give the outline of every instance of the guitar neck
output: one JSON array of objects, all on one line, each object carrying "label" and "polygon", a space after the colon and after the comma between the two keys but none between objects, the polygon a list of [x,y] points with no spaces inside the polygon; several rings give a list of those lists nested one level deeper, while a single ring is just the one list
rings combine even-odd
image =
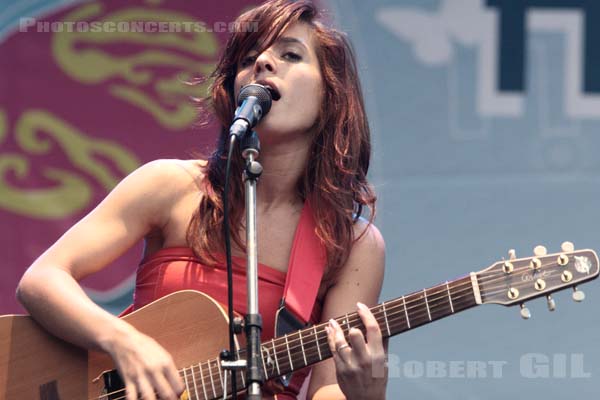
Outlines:
[{"label": "guitar neck", "polygon": [[[400,297],[380,304],[370,309],[377,321],[384,338],[391,337],[478,305],[477,296],[471,276],[467,276],[453,281],[445,283]],[[331,353],[327,342],[326,323],[322,323],[263,343],[262,348],[264,372],[267,379],[287,374],[331,357]],[[359,328],[365,335],[365,328],[358,314],[354,312],[336,319],[347,338],[350,328]]]},{"label": "guitar neck", "polygon": [[[560,253],[548,254],[544,251],[531,257],[498,261],[484,270],[382,303],[370,309],[377,321],[383,337],[388,338],[478,305],[491,303],[509,306],[571,287],[575,288],[574,298],[577,302],[583,300],[583,293],[577,290],[577,285],[597,278],[600,274],[600,264],[597,254],[591,249],[573,251],[571,243],[564,242]],[[332,357],[327,340],[326,323],[322,323],[262,343],[260,350],[264,376],[266,380],[282,376]],[[223,387],[231,394],[231,381],[224,382],[219,359],[214,359],[183,369],[184,379],[195,391],[188,391],[190,400],[223,398]],[[353,312],[336,319],[347,337],[350,329],[358,327],[365,335],[365,328],[358,314]],[[245,372],[238,369],[236,376],[241,388],[246,388]],[[245,349],[238,352],[239,359],[247,359]]]},{"label": "guitar neck", "polygon": [[[470,308],[480,304],[478,286],[470,275],[458,279],[400,297],[380,304],[370,309],[378,323],[384,338],[391,337]],[[269,380],[295,371],[332,357],[327,341],[326,323],[321,323],[265,342],[260,346],[265,380]],[[184,374],[195,375],[196,396],[192,389],[190,399],[201,398],[222,398],[224,386],[230,391],[230,382],[224,385],[219,359],[215,358],[184,370]],[[365,334],[365,328],[358,314],[354,312],[336,319],[347,337],[350,328],[358,328]],[[246,388],[245,371],[236,371],[238,385],[242,388]],[[246,349],[239,351],[239,358],[246,359]],[[199,373],[200,382],[197,382]]]}]

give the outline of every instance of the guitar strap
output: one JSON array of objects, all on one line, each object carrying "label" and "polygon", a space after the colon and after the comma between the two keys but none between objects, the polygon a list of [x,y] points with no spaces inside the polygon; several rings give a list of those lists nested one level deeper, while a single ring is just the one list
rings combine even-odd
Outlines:
[{"label": "guitar strap", "polygon": [[[304,204],[294,238],[287,271],[283,295],[275,320],[275,336],[281,336],[300,329],[308,324],[317,296],[326,265],[326,250],[316,234],[316,226],[310,202],[307,200]],[[280,378],[286,388],[291,378],[291,374]]]}]

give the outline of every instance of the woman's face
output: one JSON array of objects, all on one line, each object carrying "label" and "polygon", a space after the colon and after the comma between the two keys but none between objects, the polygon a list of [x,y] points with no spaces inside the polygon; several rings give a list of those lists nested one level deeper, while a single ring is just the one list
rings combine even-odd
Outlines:
[{"label": "woman's face", "polygon": [[271,142],[277,138],[284,139],[290,135],[305,134],[314,124],[318,116],[322,104],[323,88],[321,73],[314,46],[312,28],[305,23],[299,22],[292,25],[282,33],[275,43],[263,52],[259,54],[254,50],[243,56],[239,64],[234,87],[236,100],[242,86],[252,83],[258,83],[270,86],[278,92],[280,98],[275,94],[270,112],[260,122],[256,129],[263,138]]}]

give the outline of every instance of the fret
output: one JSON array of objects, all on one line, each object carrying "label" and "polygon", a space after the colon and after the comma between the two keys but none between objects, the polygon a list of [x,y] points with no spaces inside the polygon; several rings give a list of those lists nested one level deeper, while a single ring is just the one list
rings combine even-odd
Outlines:
[{"label": "fret", "polygon": [[218,374],[222,390],[224,391],[222,392],[226,392],[226,389],[224,385],[223,378],[223,373],[221,369],[220,360],[221,359],[217,359],[216,362],[218,369]]},{"label": "fret", "polygon": [[[264,374],[265,380],[268,379],[269,375],[266,368],[267,363],[269,360],[269,353],[265,346],[261,346],[261,354],[263,359],[262,361]],[[265,361],[265,357],[264,353],[266,352],[267,358]]]},{"label": "fret", "polygon": [[[221,391],[222,391],[222,398],[225,399],[228,397],[228,392],[232,392],[232,383],[228,383],[228,374],[227,376],[228,371],[226,370],[222,370],[223,383]],[[220,360],[218,360],[218,361],[220,365]]]},{"label": "fret", "polygon": [[430,313],[429,302],[428,304],[426,289],[423,289],[423,293],[426,307],[429,320],[432,321],[431,312]]},{"label": "fret", "polygon": [[409,318],[407,309],[406,305],[405,296],[402,296],[403,306],[406,319],[406,324],[407,322],[408,329],[411,329],[410,319]]},{"label": "fret", "polygon": [[193,365],[189,367],[192,375],[192,381],[195,395],[196,399],[200,399],[197,389],[197,384],[195,378],[194,369]]},{"label": "fret", "polygon": [[[243,387],[246,387],[244,373],[243,371],[245,370],[241,370],[240,373],[240,375]],[[265,374],[265,378],[266,380],[266,376]],[[264,367],[264,362],[263,365]]]},{"label": "fret", "polygon": [[272,348],[273,354],[275,361],[276,368],[279,376],[280,375],[281,375],[280,367],[279,366],[277,353],[275,343],[273,339],[272,342]]},{"label": "fret", "polygon": [[471,291],[470,282],[470,277],[466,277],[448,283],[449,291],[448,297],[449,307],[451,304],[451,309],[453,313],[456,313],[462,311],[475,305],[474,302],[473,292]]},{"label": "fret", "polygon": [[[244,377],[245,373],[245,369],[237,370],[225,371],[226,374],[228,374],[225,378],[225,382],[227,382],[227,376],[229,377],[230,382],[227,386],[227,391],[228,389],[230,394],[233,393],[233,373],[236,377],[236,387],[238,391],[243,390],[246,386]],[[225,392],[222,398],[230,398],[233,397]],[[243,383],[241,388],[239,384],[240,380]]]},{"label": "fret", "polygon": [[384,301],[381,306],[382,306],[387,332],[388,337],[391,336],[391,333],[388,320],[385,303]]},{"label": "fret", "polygon": [[348,317],[348,313],[346,313],[345,316],[344,321],[346,325],[346,329],[349,333],[350,327],[349,319]]},{"label": "fret", "polygon": [[431,322],[429,308],[426,300],[423,290],[415,293],[407,295],[405,298],[405,303],[407,306],[407,312],[410,317],[411,322],[410,327],[415,328],[424,324]]},{"label": "fret", "polygon": [[432,316],[433,320],[437,320],[445,317],[453,313],[453,305],[451,304],[451,300],[447,293],[447,289],[446,285],[442,284],[428,289],[429,296],[428,300],[432,311]]},{"label": "fret", "polygon": [[[454,303],[454,307],[456,311],[461,311],[479,304],[481,300],[479,290],[479,286],[477,286],[477,279],[474,274],[473,277],[469,276],[466,277],[457,282],[457,283],[453,289],[455,302]],[[456,296],[457,291],[459,295]],[[458,298],[458,301],[455,300]]]},{"label": "fret", "polygon": [[183,369],[184,377],[184,381],[187,395],[188,395],[189,397],[190,393],[188,382],[186,370],[185,366]]},{"label": "fret", "polygon": [[210,360],[207,362],[208,366],[208,371],[210,378],[211,385],[214,397],[216,398],[217,396],[216,392],[213,378],[213,374],[211,370],[211,367]]},{"label": "fret", "polygon": [[201,363],[198,363],[198,368],[200,372],[201,382],[202,387],[205,399],[208,399],[207,392],[206,394],[206,389],[203,374],[203,369]]},{"label": "fret", "polygon": [[316,344],[319,358],[320,361],[324,360],[323,359],[321,352],[319,341],[318,334],[316,326],[313,326],[315,339]]},{"label": "fret", "polygon": [[289,346],[288,339],[288,335],[285,335],[284,338],[285,338],[285,342],[287,350],[288,356],[290,363],[290,368],[292,371],[294,370],[293,363]]},{"label": "fret", "polygon": [[451,310],[453,314],[454,312],[454,307],[451,294],[450,291],[450,289],[448,281],[446,281],[446,287],[450,304]]},{"label": "fret", "polygon": [[309,365],[308,364],[306,357],[305,350],[302,337],[302,331],[301,329],[298,333],[300,341],[301,347],[304,363],[305,366]]}]

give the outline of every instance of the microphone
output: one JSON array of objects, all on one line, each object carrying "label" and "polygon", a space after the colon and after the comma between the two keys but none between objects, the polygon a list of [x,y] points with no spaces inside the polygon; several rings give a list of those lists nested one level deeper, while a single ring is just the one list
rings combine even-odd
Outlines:
[{"label": "microphone", "polygon": [[237,101],[238,105],[233,122],[230,128],[230,135],[236,135],[239,139],[247,132],[252,130],[258,123],[270,110],[272,102],[271,92],[261,84],[248,84],[241,89]]}]

